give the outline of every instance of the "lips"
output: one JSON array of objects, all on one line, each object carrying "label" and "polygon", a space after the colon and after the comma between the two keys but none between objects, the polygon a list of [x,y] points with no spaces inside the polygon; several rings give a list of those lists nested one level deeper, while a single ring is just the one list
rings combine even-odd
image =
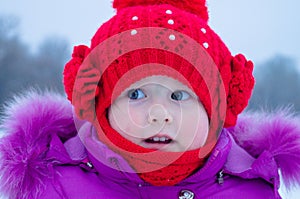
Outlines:
[{"label": "lips", "polygon": [[170,137],[166,136],[154,136],[152,137],[148,138],[144,141],[147,143],[152,144],[168,144],[172,142],[173,141]]}]

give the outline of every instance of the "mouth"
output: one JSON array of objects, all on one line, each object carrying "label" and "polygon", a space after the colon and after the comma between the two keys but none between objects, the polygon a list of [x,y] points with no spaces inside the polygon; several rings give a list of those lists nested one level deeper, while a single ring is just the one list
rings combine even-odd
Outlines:
[{"label": "mouth", "polygon": [[147,138],[145,141],[146,143],[151,144],[169,144],[173,141],[170,137],[166,136],[152,136],[154,137]]}]

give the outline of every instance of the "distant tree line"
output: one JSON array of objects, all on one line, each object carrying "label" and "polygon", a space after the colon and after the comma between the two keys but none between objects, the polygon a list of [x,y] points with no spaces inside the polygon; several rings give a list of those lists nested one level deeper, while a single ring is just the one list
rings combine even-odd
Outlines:
[{"label": "distant tree line", "polygon": [[280,55],[277,55],[263,63],[256,66],[254,71],[254,75],[256,79],[256,83],[253,94],[248,107],[250,109],[257,109],[270,110],[284,108],[288,107],[297,112],[300,113],[300,69],[296,62],[291,58]]},{"label": "distant tree line", "polygon": [[[71,50],[67,40],[57,37],[47,38],[39,47],[37,52],[33,53],[29,51],[29,47],[21,41],[18,28],[19,24],[17,19],[13,17],[0,17],[0,104],[0,108],[4,101],[13,95],[32,87],[43,89],[51,89],[63,93],[62,76],[63,67],[70,56]],[[249,103],[248,109],[272,109],[282,107],[291,106],[295,110],[300,112],[300,77],[299,70],[296,63],[293,59],[280,55],[278,55],[265,62],[255,66],[254,76],[256,77],[256,83],[252,98]]]},{"label": "distant tree line", "polygon": [[63,67],[69,55],[70,57],[70,49],[67,40],[55,36],[47,38],[40,44],[36,52],[31,52],[30,49],[20,38],[18,27],[19,27],[19,21],[17,18],[10,16],[0,16],[0,92],[0,107],[3,102],[13,95],[32,87],[43,89],[48,89],[63,92],[62,79],[62,75]]}]

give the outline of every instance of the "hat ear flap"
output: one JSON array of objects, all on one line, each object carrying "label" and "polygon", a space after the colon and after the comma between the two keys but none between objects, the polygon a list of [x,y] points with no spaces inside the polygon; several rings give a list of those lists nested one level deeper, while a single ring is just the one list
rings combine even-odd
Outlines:
[{"label": "hat ear flap", "polygon": [[245,56],[241,54],[232,57],[231,64],[231,74],[232,76],[229,85],[229,91],[227,99],[227,110],[225,123],[225,127],[227,127],[235,125],[237,119],[237,115],[243,111],[246,107],[251,96],[255,81],[253,75],[253,65],[252,61],[246,60]]},{"label": "hat ear flap", "polygon": [[74,47],[72,55],[72,59],[66,64],[63,73],[63,80],[65,91],[69,100],[72,101],[72,97],[74,85],[77,74],[78,71],[86,56],[89,54],[90,50],[87,46],[83,45],[79,45]]}]

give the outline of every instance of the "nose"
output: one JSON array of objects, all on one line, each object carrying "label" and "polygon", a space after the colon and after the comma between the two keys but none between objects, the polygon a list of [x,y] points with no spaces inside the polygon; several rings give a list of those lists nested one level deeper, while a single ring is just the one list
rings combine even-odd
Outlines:
[{"label": "nose", "polygon": [[169,112],[165,109],[163,105],[159,104],[155,104],[149,109],[148,118],[148,122],[151,123],[160,123],[158,124],[168,123],[166,124],[172,123],[173,119],[173,118]]}]

